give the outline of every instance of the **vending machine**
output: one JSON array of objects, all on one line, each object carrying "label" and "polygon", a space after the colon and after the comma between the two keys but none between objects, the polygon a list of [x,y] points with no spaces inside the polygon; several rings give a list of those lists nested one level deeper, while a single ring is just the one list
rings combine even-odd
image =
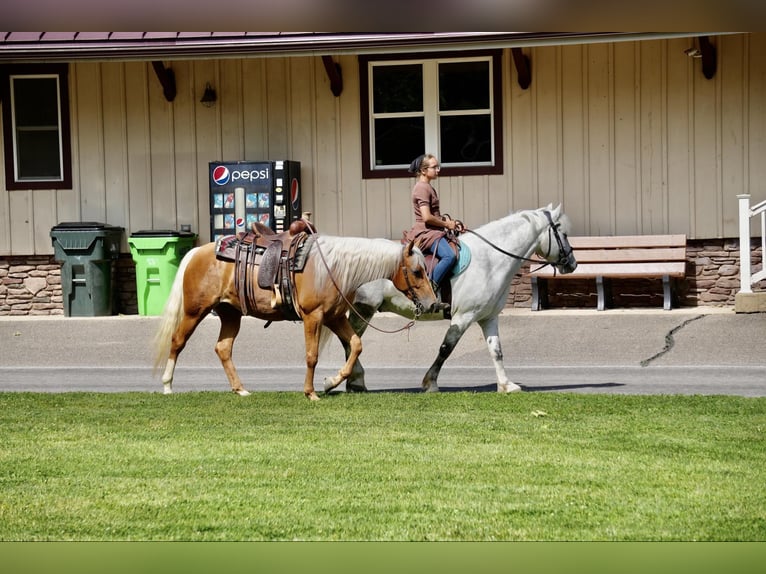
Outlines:
[{"label": "vending machine", "polygon": [[268,161],[209,162],[210,182],[210,209],[211,241],[215,241],[222,236],[233,235],[250,229],[253,222],[257,221],[268,226],[277,233],[289,228],[291,221],[301,218],[300,162],[287,160]]}]

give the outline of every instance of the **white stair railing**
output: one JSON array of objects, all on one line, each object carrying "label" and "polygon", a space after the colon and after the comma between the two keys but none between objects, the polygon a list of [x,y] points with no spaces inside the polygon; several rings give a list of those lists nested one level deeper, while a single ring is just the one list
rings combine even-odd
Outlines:
[{"label": "white stair railing", "polygon": [[740,293],[752,293],[752,286],[762,280],[766,279],[766,265],[763,265],[761,270],[754,275],[751,271],[751,247],[750,218],[760,216],[761,232],[761,242],[762,262],[766,255],[766,199],[750,207],[750,194],[738,194],[739,208],[740,278],[741,286]]}]

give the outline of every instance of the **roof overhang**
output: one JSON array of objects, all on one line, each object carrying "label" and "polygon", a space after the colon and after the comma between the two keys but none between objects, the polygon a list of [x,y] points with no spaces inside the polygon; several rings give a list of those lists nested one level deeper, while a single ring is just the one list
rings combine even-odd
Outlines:
[{"label": "roof overhang", "polygon": [[669,33],[607,32],[587,33],[565,32],[446,32],[414,33],[226,32],[9,32],[0,34],[0,62],[19,63],[122,60],[162,60],[356,54],[372,54],[522,47],[542,45],[557,45],[646,40],[677,37],[689,37],[720,34],[720,32],[683,32]]}]

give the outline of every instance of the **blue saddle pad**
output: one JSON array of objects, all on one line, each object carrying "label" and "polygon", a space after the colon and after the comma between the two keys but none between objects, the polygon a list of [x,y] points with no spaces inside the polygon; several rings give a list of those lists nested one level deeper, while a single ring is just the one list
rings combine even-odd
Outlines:
[{"label": "blue saddle pad", "polygon": [[470,263],[471,259],[471,253],[469,247],[463,242],[459,240],[459,246],[460,246],[458,258],[456,263],[453,269],[453,277],[457,276],[463,272],[467,268]]}]

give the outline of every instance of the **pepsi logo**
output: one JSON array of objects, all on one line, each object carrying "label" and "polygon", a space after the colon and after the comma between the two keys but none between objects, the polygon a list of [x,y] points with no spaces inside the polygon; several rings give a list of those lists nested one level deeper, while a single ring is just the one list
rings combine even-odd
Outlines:
[{"label": "pepsi logo", "polygon": [[213,170],[212,178],[214,182],[218,185],[223,185],[227,184],[230,180],[230,173],[227,167],[223,166],[216,166]]},{"label": "pepsi logo", "polygon": [[291,187],[290,191],[291,197],[291,203],[294,210],[298,210],[299,194],[300,196],[299,185],[297,178],[293,178],[291,182]]},{"label": "pepsi logo", "polygon": [[238,219],[237,217],[235,223],[236,227],[243,227],[244,225],[244,218],[239,217]]}]

